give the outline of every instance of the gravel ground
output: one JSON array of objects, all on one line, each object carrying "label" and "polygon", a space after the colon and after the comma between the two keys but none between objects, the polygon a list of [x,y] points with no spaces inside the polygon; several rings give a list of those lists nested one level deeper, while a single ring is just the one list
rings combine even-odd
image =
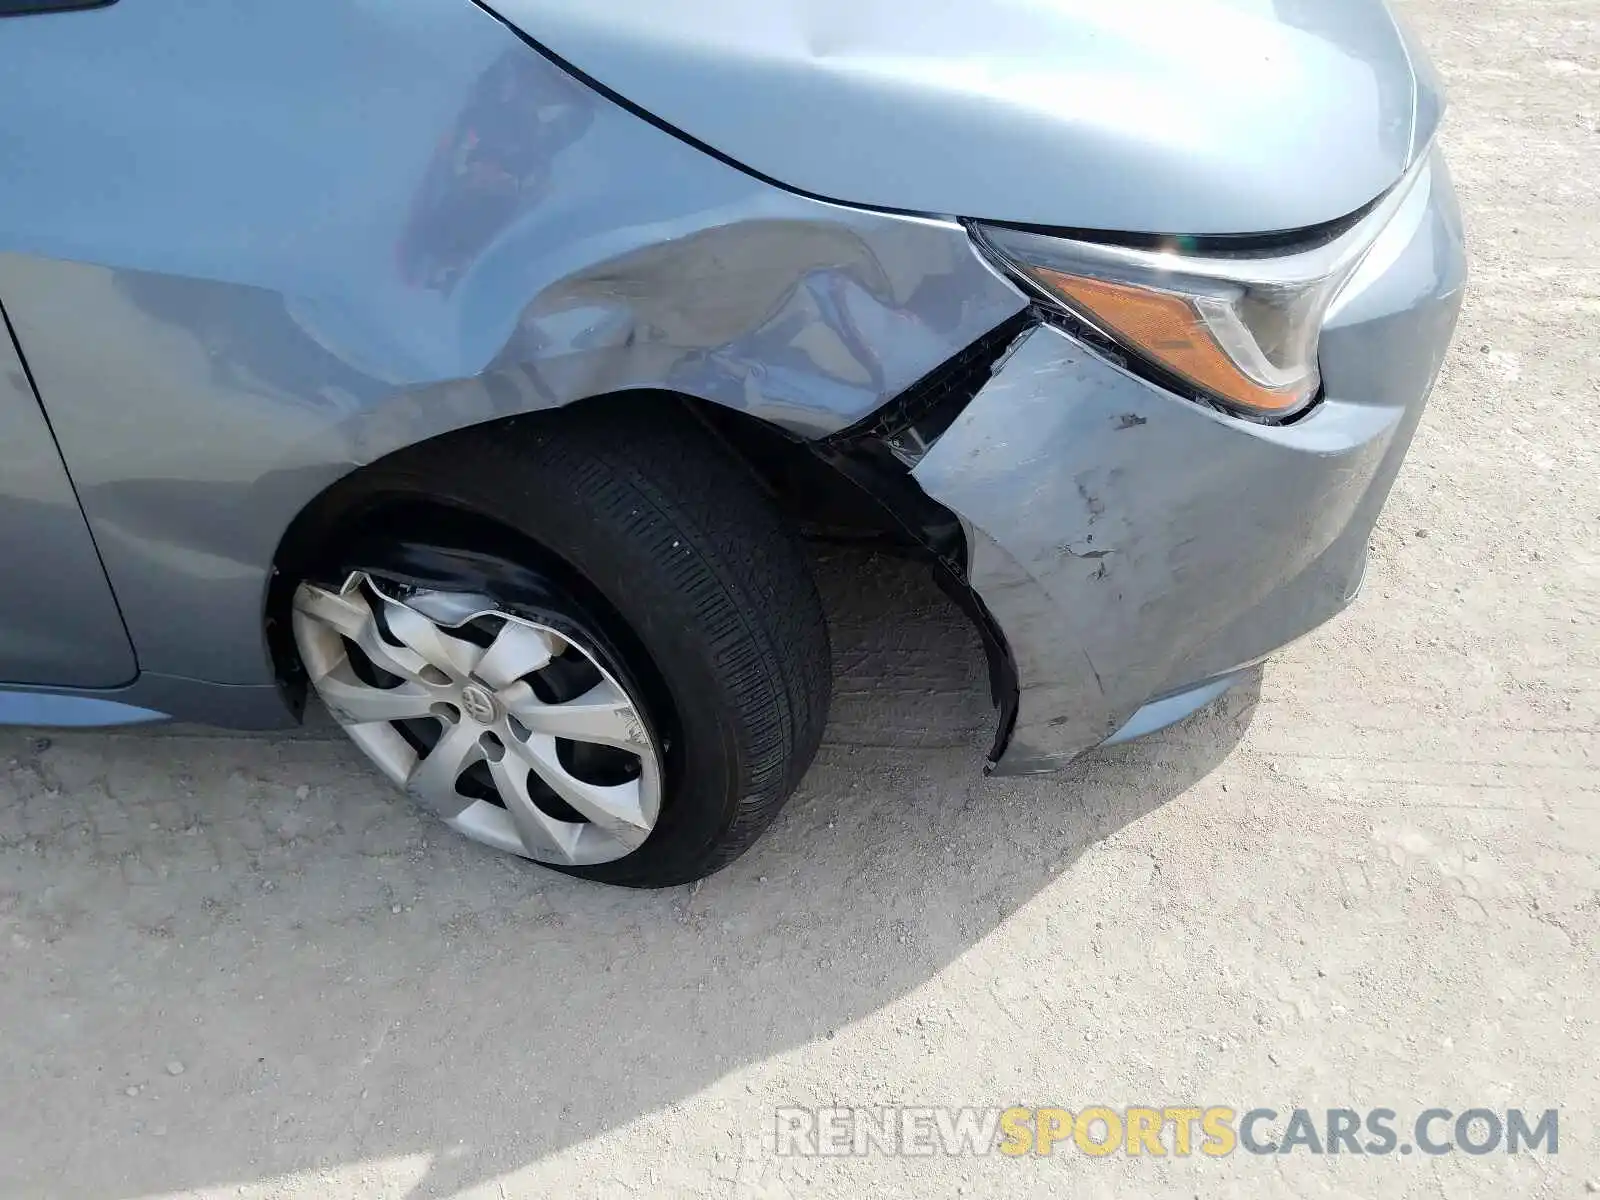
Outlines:
[{"label": "gravel ground", "polygon": [[[1366,595],[1351,612],[1269,665],[1259,682],[1166,734],[1042,780],[983,782],[975,766],[989,724],[978,649],[961,622],[912,568],[836,557],[822,564],[839,653],[836,718],[811,778],[756,851],[699,888],[641,895],[578,884],[464,845],[409,811],[324,724],[285,740],[173,730],[139,734],[0,734],[0,1192],[7,1196],[381,1197],[938,1195],[1560,1197],[1600,1192],[1600,779],[1596,719],[1600,696],[1596,324],[1600,317],[1600,4],[1593,0],[1408,0],[1455,100],[1446,139],[1468,215],[1475,278],[1455,351],[1375,544]],[[776,1105],[1185,1103],[1237,1107],[1560,1108],[1560,1154],[1359,1157],[776,1158],[769,1143]]]}]

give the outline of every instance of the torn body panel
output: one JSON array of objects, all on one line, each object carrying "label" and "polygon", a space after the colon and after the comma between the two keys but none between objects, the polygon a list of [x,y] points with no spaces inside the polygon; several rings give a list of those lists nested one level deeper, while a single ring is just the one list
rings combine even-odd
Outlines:
[{"label": "torn body panel", "polygon": [[[1283,443],[1128,375],[1051,326],[1038,328],[915,471],[928,493],[961,515],[970,528],[970,583],[995,615],[1017,660],[1021,692],[1017,722],[1000,766],[1018,772],[1050,769],[1108,738],[1151,698],[1204,676],[1187,674],[1187,663],[1242,614],[1296,583],[1342,534],[1398,427],[1392,412],[1364,408],[1348,415],[1341,453],[1310,472],[1295,427],[1273,431]],[[1296,605],[1303,629],[1336,613],[1350,591],[1345,581],[1310,588]],[[1255,642],[1245,630],[1224,670],[1276,648]]]},{"label": "torn body panel", "polygon": [[1340,612],[1359,586],[1369,537],[1409,443],[1455,324],[1465,271],[1458,212],[1441,162],[1435,164],[1425,198],[1408,219],[1385,234],[1337,307],[1323,342],[1324,399],[1304,418],[1287,425],[1261,426],[1221,415],[1136,377],[1052,325],[1034,328],[912,472],[927,494],[959,516],[967,529],[969,582],[1001,629],[1015,664],[1019,690],[1014,730],[996,769],[1017,774],[1051,769],[1113,736],[1153,699],[1186,693],[1260,659]]}]

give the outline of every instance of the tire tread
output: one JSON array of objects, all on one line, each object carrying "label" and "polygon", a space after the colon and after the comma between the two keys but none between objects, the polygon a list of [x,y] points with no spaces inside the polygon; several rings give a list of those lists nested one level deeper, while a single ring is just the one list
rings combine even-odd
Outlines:
[{"label": "tire tread", "polygon": [[742,463],[671,401],[626,404],[597,401],[543,419],[463,432],[448,451],[452,490],[472,494],[494,493],[500,514],[534,537],[553,521],[580,522],[585,528],[564,541],[597,547],[580,569],[614,554],[632,565],[651,604],[641,606],[639,597],[611,597],[621,608],[675,610],[701,640],[735,727],[736,774],[730,821],[696,856],[668,863],[652,860],[650,845],[623,860],[575,872],[632,886],[666,886],[698,879],[732,862],[769,826],[810,765],[822,738],[831,687],[830,647],[822,606],[800,541]]}]

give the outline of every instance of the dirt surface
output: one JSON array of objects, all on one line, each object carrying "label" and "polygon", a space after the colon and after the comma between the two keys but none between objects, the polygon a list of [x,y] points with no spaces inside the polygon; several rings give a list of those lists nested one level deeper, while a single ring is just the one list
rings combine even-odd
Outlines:
[{"label": "dirt surface", "polygon": [[[989,723],[979,652],[963,623],[911,567],[834,557],[822,569],[839,651],[836,715],[815,770],[780,822],[748,857],[698,888],[644,895],[582,885],[463,844],[408,809],[326,724],[285,740],[204,733],[0,734],[0,1195],[378,1197],[941,1195],[1559,1197],[1600,1191],[1600,650],[1597,646],[1600,371],[1600,4],[1593,0],[1409,0],[1455,100],[1446,140],[1468,216],[1475,279],[1455,350],[1377,539],[1365,596],[1351,612],[1269,665],[1259,682],[1155,740],[1092,757],[1059,778],[985,783],[976,768]],[[770,1139],[777,1105],[1185,1103],[1248,1107],[1561,1108],[1559,1154],[1361,1157],[776,1158]]]}]

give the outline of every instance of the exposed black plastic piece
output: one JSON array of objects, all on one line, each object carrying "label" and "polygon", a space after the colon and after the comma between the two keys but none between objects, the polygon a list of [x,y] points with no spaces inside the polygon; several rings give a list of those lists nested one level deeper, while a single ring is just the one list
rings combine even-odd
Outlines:
[{"label": "exposed black plastic piece", "polygon": [[1039,322],[1039,315],[1030,308],[1020,312],[954,355],[867,418],[824,440],[824,449],[860,442],[864,438],[880,438],[908,467],[915,466],[991,377],[994,370],[1021,335]]}]

